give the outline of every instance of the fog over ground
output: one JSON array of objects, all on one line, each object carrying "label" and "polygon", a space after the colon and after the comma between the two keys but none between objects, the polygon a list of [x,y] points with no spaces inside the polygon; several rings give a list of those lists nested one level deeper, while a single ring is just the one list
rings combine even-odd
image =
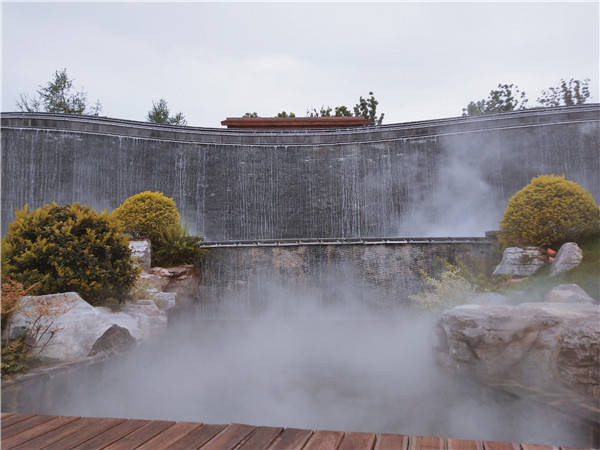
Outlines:
[{"label": "fog over ground", "polygon": [[[83,378],[70,382],[70,395],[54,408],[59,414],[201,421],[207,423],[236,423],[341,430],[402,433],[406,434],[569,445],[585,445],[587,436],[581,425],[554,410],[489,391],[440,371],[433,360],[435,314],[417,315],[413,311],[401,310],[392,314],[374,313],[357,304],[324,307],[322,301],[294,291],[279,292],[273,303],[252,318],[226,319],[226,314],[208,320],[190,313],[173,323],[167,332],[122,358],[116,358],[104,372],[99,384]],[[226,302],[233,307],[239,300],[233,296]]]}]

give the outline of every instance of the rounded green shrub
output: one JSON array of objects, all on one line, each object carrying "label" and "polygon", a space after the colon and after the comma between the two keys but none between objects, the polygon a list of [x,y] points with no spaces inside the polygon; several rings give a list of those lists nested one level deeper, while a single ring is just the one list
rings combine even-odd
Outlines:
[{"label": "rounded green shrub", "polygon": [[537,246],[558,246],[565,242],[572,241],[578,242],[600,231],[600,210],[591,194],[575,182],[566,180],[564,176],[548,175],[542,175],[532,179],[530,183],[511,197],[500,224],[500,241],[503,247],[532,245]]},{"label": "rounded green shrub", "polygon": [[135,238],[148,238],[154,243],[158,241],[162,235],[170,230],[181,231],[180,215],[173,199],[167,197],[161,193],[155,192],[145,191],[132,196],[125,200],[113,213],[116,218],[121,224],[125,231]]},{"label": "rounded green shrub", "polygon": [[28,286],[36,283],[30,294],[47,294],[74,291],[79,293],[85,300],[94,305],[99,305],[107,301],[121,300],[126,297],[138,274],[138,270],[132,261],[127,237],[116,221],[105,212],[99,213],[88,207],[75,203],[63,207],[53,203],[31,211],[26,207],[16,211],[16,220],[9,225],[8,233],[2,240],[2,280],[10,279]]}]

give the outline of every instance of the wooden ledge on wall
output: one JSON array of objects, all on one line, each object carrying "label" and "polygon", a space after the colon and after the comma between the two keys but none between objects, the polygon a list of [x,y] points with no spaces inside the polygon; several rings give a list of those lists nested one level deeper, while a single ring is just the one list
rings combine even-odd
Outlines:
[{"label": "wooden ledge on wall", "polygon": [[279,129],[284,128],[290,129],[305,128],[339,128],[363,126],[369,125],[368,119],[360,117],[288,117],[284,118],[272,117],[245,117],[233,118],[229,117],[220,123],[229,128],[260,128],[264,129],[275,128]]}]

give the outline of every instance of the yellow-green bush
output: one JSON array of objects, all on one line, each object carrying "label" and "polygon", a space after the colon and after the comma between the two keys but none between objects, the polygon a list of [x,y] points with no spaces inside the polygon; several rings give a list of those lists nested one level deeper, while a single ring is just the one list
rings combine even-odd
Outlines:
[{"label": "yellow-green bush", "polygon": [[149,238],[153,243],[157,242],[164,233],[174,229],[177,231],[181,230],[180,215],[174,201],[161,193],[155,192],[145,191],[132,196],[125,200],[113,213],[116,218],[121,224],[125,231],[135,238]]},{"label": "yellow-green bush", "polygon": [[35,284],[30,294],[47,294],[73,291],[77,292],[88,302],[95,305],[103,304],[104,300],[125,298],[139,273],[132,261],[127,237],[116,222],[105,212],[100,214],[88,207],[77,204],[61,206],[53,203],[28,212],[27,204],[23,209],[16,211],[16,220],[9,225],[8,233],[2,240],[2,281],[10,279],[28,286]]},{"label": "yellow-green bush", "polygon": [[542,175],[532,179],[530,183],[511,197],[509,201],[500,225],[501,232],[499,238],[503,247],[532,245],[537,246],[556,246],[569,241],[579,241],[600,231],[600,209],[589,192],[584,189],[575,182],[566,180],[564,176],[548,175]]}]

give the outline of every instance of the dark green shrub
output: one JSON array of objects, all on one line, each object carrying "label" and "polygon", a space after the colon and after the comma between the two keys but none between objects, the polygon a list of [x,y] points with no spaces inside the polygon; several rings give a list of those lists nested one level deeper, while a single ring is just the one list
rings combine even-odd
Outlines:
[{"label": "dark green shrub", "polygon": [[187,231],[187,227],[171,227],[165,232],[153,243],[152,256],[152,266],[170,266],[184,264],[198,264],[201,258],[207,251],[199,247],[202,240],[199,236],[192,235],[188,235]]},{"label": "dark green shrub", "polygon": [[134,238],[149,238],[154,245],[164,233],[171,229],[181,229],[180,220],[180,215],[177,209],[175,202],[161,193],[146,191],[137,194],[128,198],[116,209],[113,212],[114,217],[120,222],[125,232],[129,233]]},{"label": "dark green shrub", "polygon": [[566,180],[564,176],[548,175],[542,175],[532,179],[530,183],[511,197],[509,201],[500,225],[501,232],[499,238],[504,248],[511,246],[558,246],[565,242],[572,241],[577,242],[600,231],[600,210],[590,193],[574,182]]},{"label": "dark green shrub", "polygon": [[10,224],[8,233],[2,240],[2,281],[10,279],[28,286],[35,284],[31,294],[47,294],[74,291],[79,293],[85,300],[94,305],[98,305],[110,298],[121,299],[125,297],[137,277],[138,271],[131,260],[127,237],[115,221],[105,212],[100,214],[88,207],[77,204],[61,206],[53,203],[29,212],[26,205],[23,209],[16,211],[16,220]]}]

